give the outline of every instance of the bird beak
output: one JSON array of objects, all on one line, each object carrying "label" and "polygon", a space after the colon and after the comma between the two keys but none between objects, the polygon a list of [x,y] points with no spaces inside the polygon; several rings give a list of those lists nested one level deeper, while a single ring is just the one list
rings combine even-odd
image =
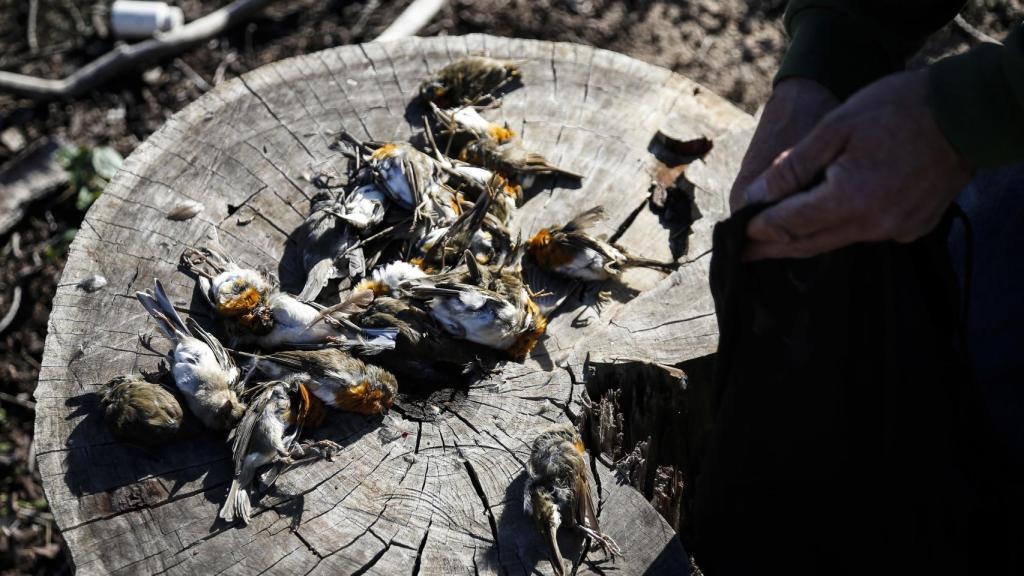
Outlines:
[{"label": "bird beak", "polygon": [[556,528],[552,525],[548,525],[546,531],[548,551],[556,576],[565,576],[564,561],[557,542],[556,533]]}]

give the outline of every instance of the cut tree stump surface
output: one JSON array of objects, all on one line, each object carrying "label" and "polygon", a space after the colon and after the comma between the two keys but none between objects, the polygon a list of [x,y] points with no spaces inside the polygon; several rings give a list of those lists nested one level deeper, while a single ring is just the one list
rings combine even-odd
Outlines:
[{"label": "cut tree stump surface", "polygon": [[[678,75],[612,52],[577,45],[477,36],[427,38],[343,47],[277,62],[220,85],[169,120],[131,155],[87,216],[75,240],[53,306],[36,398],[36,452],[49,502],[80,573],[507,574],[551,573],[541,538],[522,511],[523,467],[532,439],[545,427],[578,414],[586,358],[625,359],[674,364],[714,352],[718,333],[707,282],[711,225],[727,213],[726,195],[754,121],[721,98]],[[524,86],[504,96],[502,108],[484,114],[508,122],[532,148],[585,177],[581,187],[551,186],[530,199],[516,216],[524,237],[600,203],[608,210],[603,232],[617,233],[625,247],[651,258],[669,258],[669,230],[647,206],[650,183],[658,164],[648,147],[658,129],[681,139],[707,136],[715,149],[688,167],[698,213],[680,269],[671,275],[632,269],[598,319],[574,298],[550,324],[547,336],[526,363],[504,363],[498,372],[463,389],[438,392],[428,399],[400,398],[401,409],[381,419],[340,414],[313,437],[335,439],[344,447],[334,462],[318,462],[289,471],[255,503],[253,522],[245,528],[215,520],[232,476],[228,444],[210,433],[151,453],[113,440],[103,424],[96,392],[113,375],[155,369],[161,357],[140,345],[139,334],[155,334],[155,326],[133,295],[160,277],[175,303],[197,315],[208,314],[191,278],[176,269],[184,248],[203,245],[214,226],[223,245],[244,265],[266,265],[287,276],[292,264],[281,261],[291,231],[302,221],[315,190],[307,176],[344,165],[340,154],[329,147],[341,127],[365,139],[404,140],[420,129],[420,107],[408,107],[423,76],[471,52],[524,60]],[[579,574],[681,574],[686,568],[685,554],[676,535],[639,493],[617,481],[607,462],[593,460],[602,527],[619,543],[625,555],[610,562],[597,550],[586,553]],[[167,221],[165,213],[188,199],[203,203],[206,209],[190,221]],[[564,529],[559,537],[569,561],[581,559],[580,538]],[[110,283],[93,294],[75,288],[76,281],[101,273]],[[573,319],[590,314],[589,326],[573,326]]]}]

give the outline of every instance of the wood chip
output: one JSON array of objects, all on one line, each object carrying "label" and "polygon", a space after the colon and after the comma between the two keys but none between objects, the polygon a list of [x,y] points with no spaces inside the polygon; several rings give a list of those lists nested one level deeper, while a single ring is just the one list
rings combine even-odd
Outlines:
[{"label": "wood chip", "polygon": [[178,205],[169,211],[166,216],[166,219],[174,221],[181,221],[188,220],[194,217],[205,209],[204,205],[198,202],[189,200]]}]

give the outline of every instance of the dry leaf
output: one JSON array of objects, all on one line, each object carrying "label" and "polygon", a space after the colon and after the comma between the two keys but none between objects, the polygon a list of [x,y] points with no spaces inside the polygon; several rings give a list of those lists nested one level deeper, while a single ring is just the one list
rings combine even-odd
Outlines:
[{"label": "dry leaf", "polygon": [[189,200],[178,205],[169,211],[166,216],[166,219],[174,221],[181,221],[191,219],[204,210],[204,205],[198,202]]}]

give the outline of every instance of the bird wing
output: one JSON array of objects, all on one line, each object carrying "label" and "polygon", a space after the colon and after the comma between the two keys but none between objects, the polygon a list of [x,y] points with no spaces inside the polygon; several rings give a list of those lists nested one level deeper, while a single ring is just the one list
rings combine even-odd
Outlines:
[{"label": "bird wing", "polygon": [[586,249],[591,250],[599,254],[609,261],[618,261],[622,256],[612,252],[613,248],[608,244],[580,231],[573,231],[568,233],[562,232],[553,234],[553,241],[570,248],[575,252]]},{"label": "bird wing", "polygon": [[190,333],[196,338],[206,343],[213,353],[220,367],[227,371],[237,366],[234,361],[217,338],[202,328],[194,318],[190,317],[187,322],[187,327]]},{"label": "bird wing", "polygon": [[600,532],[596,511],[592,498],[589,484],[586,472],[582,465],[582,459],[581,464],[575,471],[574,479],[575,483],[575,489],[574,491],[577,495],[573,517],[576,524],[589,528],[597,532]]},{"label": "bird wing", "polygon": [[604,207],[599,205],[592,208],[576,216],[559,229],[564,232],[571,232],[584,230],[589,228],[605,218],[605,214]]},{"label": "bird wing", "polygon": [[232,452],[236,477],[240,472],[248,451],[253,430],[257,425],[271,397],[275,383],[263,383],[253,390],[255,396],[248,406],[241,420],[232,433],[233,437]]}]

